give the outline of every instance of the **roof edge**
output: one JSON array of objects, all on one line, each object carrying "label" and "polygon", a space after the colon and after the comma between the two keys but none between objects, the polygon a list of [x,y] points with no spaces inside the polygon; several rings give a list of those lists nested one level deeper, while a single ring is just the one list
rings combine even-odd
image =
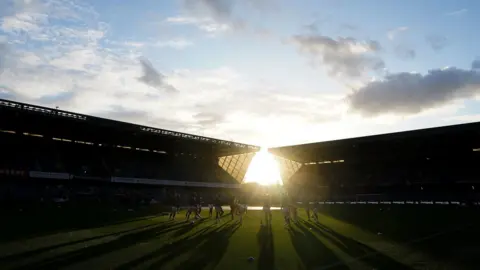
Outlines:
[{"label": "roof edge", "polygon": [[259,151],[260,147],[258,146],[219,139],[180,132],[147,126],[121,121],[111,119],[88,115],[56,109],[25,103],[4,99],[0,99],[0,107],[5,107],[45,114],[48,115],[52,115],[69,118],[86,121],[90,119],[94,120],[107,121],[113,123],[118,123],[124,125],[128,125],[139,129],[139,131],[148,132],[162,135],[176,137],[210,143],[241,148],[246,148]]},{"label": "roof edge", "polygon": [[418,132],[429,132],[443,129],[447,129],[470,126],[480,125],[480,122],[470,122],[468,123],[454,124],[450,125],[433,127],[416,129],[400,131],[387,133],[383,133],[372,135],[363,136],[346,138],[334,140],[321,141],[294,145],[289,145],[274,147],[269,148],[268,150],[278,150],[286,148],[303,147],[325,144],[345,142],[358,140],[371,139],[378,139],[383,137],[385,138],[391,136],[398,136],[404,134],[412,134]]}]

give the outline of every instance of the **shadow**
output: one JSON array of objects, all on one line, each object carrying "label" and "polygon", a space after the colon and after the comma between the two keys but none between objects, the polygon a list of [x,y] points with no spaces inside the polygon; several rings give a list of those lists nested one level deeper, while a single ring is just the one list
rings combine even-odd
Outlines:
[{"label": "shadow", "polygon": [[82,248],[74,251],[68,252],[52,258],[49,258],[27,265],[15,269],[60,269],[96,257],[109,253],[113,251],[126,248],[145,241],[148,241],[162,234],[177,230],[190,224],[176,224],[172,225],[169,223],[162,224],[145,229],[138,232],[120,236],[118,239],[104,243],[89,247]]},{"label": "shadow", "polygon": [[467,268],[476,268],[480,262],[480,251],[477,247],[480,240],[480,215],[478,215],[478,208],[449,205],[335,205],[329,206],[325,205],[320,209],[321,213],[358,227],[373,234],[381,233],[384,238],[400,243],[406,247],[421,251],[439,261],[446,261],[463,265]]},{"label": "shadow", "polygon": [[[0,243],[25,239],[76,230],[96,228],[150,219],[156,217],[160,213],[156,207],[148,207],[131,211],[126,208],[119,208],[114,211],[114,207],[98,205],[82,206],[81,207],[68,205],[60,206],[51,205],[47,206],[42,206],[26,208],[20,208],[15,211],[8,211],[1,219],[5,221],[1,226],[5,229],[0,232]],[[33,222],[36,226],[30,226]]]},{"label": "shadow", "polygon": [[259,231],[257,234],[257,240],[260,247],[259,256],[257,265],[257,269],[267,270],[271,270],[275,269],[274,246],[274,241],[273,236],[272,229],[270,224],[261,226]]},{"label": "shadow", "polygon": [[401,263],[386,255],[362,243],[338,233],[324,225],[312,222],[305,222],[304,224],[309,226],[318,233],[336,244],[338,248],[351,256],[354,260],[362,262],[370,266],[374,269],[409,270],[413,269],[413,268]]},{"label": "shadow", "polygon": [[[158,222],[157,224],[152,224],[121,231],[113,233],[105,234],[93,237],[84,238],[82,239],[68,242],[40,248],[33,250],[17,254],[15,254],[3,257],[0,257],[0,263],[7,263],[17,261],[26,258],[39,255],[43,253],[49,252],[56,249],[69,246],[100,239],[115,236],[119,236],[123,234],[126,234],[145,229],[152,227],[159,226]],[[171,224],[170,220],[160,223],[166,225]]]},{"label": "shadow", "polygon": [[350,269],[343,262],[339,260],[333,252],[329,249],[306,227],[300,223],[297,225],[289,229],[289,235],[294,248],[303,265],[303,266],[298,269],[324,269],[345,270]]},{"label": "shadow", "polygon": [[117,268],[118,270],[127,269],[131,269],[150,261],[153,261],[148,269],[159,269],[167,263],[173,260],[179,256],[185,255],[194,250],[196,253],[186,261],[182,263],[180,269],[201,269],[211,264],[217,265],[227,248],[228,243],[228,239],[238,227],[238,225],[225,223],[217,227],[208,227],[198,230],[183,238],[142,256],[134,260],[124,264]]},{"label": "shadow", "polygon": [[396,241],[406,242],[429,235],[447,230],[471,223],[480,224],[480,218],[475,208],[461,208],[453,206],[433,205],[331,205],[324,205],[320,210],[321,213],[356,226],[375,234],[381,232],[384,236]]},{"label": "shadow", "polygon": [[174,232],[173,238],[176,238],[184,235],[190,232],[201,224],[209,220],[206,218],[202,218],[202,219],[195,221],[192,225],[191,221],[193,220],[187,221],[181,221],[179,222],[185,224],[185,226]]},{"label": "shadow", "polygon": [[[230,238],[240,226],[238,223],[232,223],[221,226],[217,229],[208,233],[204,241],[201,245],[196,247],[197,251],[187,260],[186,260],[177,267],[175,268],[178,270],[183,270],[214,269],[222,259],[227,249],[229,242]],[[153,269],[157,265],[160,267],[156,262],[152,267]]]}]

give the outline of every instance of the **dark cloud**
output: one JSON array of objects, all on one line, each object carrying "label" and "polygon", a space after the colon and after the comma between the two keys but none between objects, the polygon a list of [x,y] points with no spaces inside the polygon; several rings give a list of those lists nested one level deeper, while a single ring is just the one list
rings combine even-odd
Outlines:
[{"label": "dark cloud", "polygon": [[0,75],[1,75],[7,66],[7,64],[9,53],[9,49],[7,45],[7,44],[0,42]]},{"label": "dark cloud", "polygon": [[230,0],[184,0],[184,4],[187,9],[194,12],[206,14],[218,19],[226,20],[231,18],[233,14],[233,9],[236,1]]},{"label": "dark cloud", "polygon": [[411,73],[397,73],[388,75],[381,81],[374,81],[355,91],[347,97],[352,109],[366,115],[376,115],[387,113],[414,114],[426,109],[432,108],[444,105],[454,100],[472,97],[480,93],[480,72],[473,70],[465,70],[454,68],[430,70],[426,75]]},{"label": "dark cloud", "polygon": [[297,35],[292,38],[293,42],[298,48],[303,53],[310,57],[314,61],[319,60],[322,64],[326,66],[330,74],[334,76],[358,77],[369,71],[384,69],[384,61],[376,55],[382,48],[379,42],[371,40],[365,41],[360,41],[351,37],[341,37],[334,39],[330,37],[317,34],[311,34],[309,35]]},{"label": "dark cloud", "polygon": [[244,19],[236,16],[234,13],[234,9],[238,2],[231,0],[183,0],[184,6],[188,12],[192,14],[197,17],[203,18],[208,18],[212,20],[217,23],[222,24],[228,25],[229,28],[235,30],[244,30],[246,27],[246,23]]},{"label": "dark cloud", "polygon": [[351,24],[345,23],[346,24],[341,24],[340,27],[341,30],[352,31],[358,31],[359,29],[359,27]]},{"label": "dark cloud", "polygon": [[480,59],[477,59],[473,61],[471,66],[472,68],[473,69],[478,70],[476,69],[480,69]]},{"label": "dark cloud", "polygon": [[[278,10],[278,3],[273,0],[245,0],[241,1],[233,0],[183,0],[183,6],[188,12],[203,19],[208,18],[213,19],[215,22],[229,25],[230,28],[236,30],[252,30],[247,20],[240,15],[237,10],[246,8],[258,11],[264,14],[273,10]],[[257,27],[253,27],[254,32],[258,31]]]},{"label": "dark cloud", "polygon": [[411,60],[415,58],[416,57],[416,53],[414,49],[408,47],[406,46],[400,45],[395,48],[395,53],[399,58],[407,60]]},{"label": "dark cloud", "polygon": [[256,10],[262,11],[266,11],[277,10],[279,7],[275,1],[271,0],[244,0],[240,1],[236,0],[183,0],[184,6],[189,10],[194,12],[207,14],[216,18],[225,19],[231,19],[234,15],[235,10],[239,4],[245,4],[246,6],[254,8]]},{"label": "dark cloud", "polygon": [[173,92],[177,92],[178,90],[174,87],[165,82],[165,81],[167,77],[156,70],[153,66],[148,60],[144,59],[140,59],[140,61],[142,68],[143,72],[143,76],[137,79],[139,80],[139,81],[157,89],[172,93]]},{"label": "dark cloud", "polygon": [[427,37],[426,35],[426,40],[429,45],[433,50],[438,52],[445,48],[448,44],[448,41],[446,37],[445,36],[437,35],[428,35]]},{"label": "dark cloud", "polygon": [[317,22],[316,20],[312,22],[304,25],[305,30],[307,30],[307,31],[315,33],[319,31],[319,25],[318,20]]}]

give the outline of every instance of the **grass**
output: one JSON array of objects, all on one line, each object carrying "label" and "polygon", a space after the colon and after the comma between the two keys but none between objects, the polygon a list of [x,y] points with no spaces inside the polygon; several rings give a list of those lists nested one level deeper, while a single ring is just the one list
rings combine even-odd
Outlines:
[{"label": "grass", "polygon": [[319,224],[307,221],[303,210],[299,209],[301,220],[289,229],[284,227],[282,214],[274,210],[272,226],[260,226],[262,211],[249,211],[242,226],[226,217],[218,224],[207,218],[192,224],[185,222],[183,212],[176,221],[168,221],[166,216],[157,216],[146,210],[109,212],[105,209],[92,209],[88,212],[74,211],[67,209],[36,210],[31,212],[8,213],[2,221],[4,229],[0,236],[0,269],[176,269],[180,270],[199,269],[316,269],[477,269],[480,252],[477,248],[480,244],[477,209],[448,206],[398,206],[382,209],[377,206],[341,206],[335,205],[322,208]]}]

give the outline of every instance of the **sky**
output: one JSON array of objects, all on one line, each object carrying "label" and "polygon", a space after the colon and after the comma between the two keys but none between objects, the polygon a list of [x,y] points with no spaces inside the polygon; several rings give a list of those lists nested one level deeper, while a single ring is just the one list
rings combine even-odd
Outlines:
[{"label": "sky", "polygon": [[476,29],[480,24],[480,1],[473,1],[313,0],[148,0],[126,1],[70,0],[1,0],[0,5],[0,98],[8,99],[166,129],[269,147],[338,139],[469,122],[480,121],[480,37]]}]

